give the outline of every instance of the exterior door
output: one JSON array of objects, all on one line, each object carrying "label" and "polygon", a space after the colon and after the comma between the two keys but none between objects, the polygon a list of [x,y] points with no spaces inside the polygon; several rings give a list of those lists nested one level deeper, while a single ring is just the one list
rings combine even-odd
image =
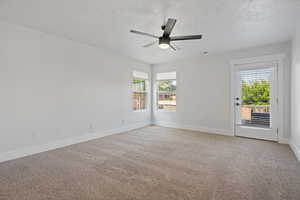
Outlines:
[{"label": "exterior door", "polygon": [[277,63],[254,63],[256,64],[237,65],[235,69],[235,97],[234,101],[235,109],[235,135],[240,136],[259,139],[278,141],[278,126],[277,117],[278,113],[277,80],[278,82],[277,73]]}]

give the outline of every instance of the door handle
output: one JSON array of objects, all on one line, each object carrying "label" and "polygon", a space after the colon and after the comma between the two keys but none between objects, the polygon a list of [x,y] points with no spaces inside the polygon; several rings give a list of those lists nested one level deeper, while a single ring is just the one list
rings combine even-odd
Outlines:
[{"label": "door handle", "polygon": [[236,103],[236,106],[240,106],[240,103]]}]

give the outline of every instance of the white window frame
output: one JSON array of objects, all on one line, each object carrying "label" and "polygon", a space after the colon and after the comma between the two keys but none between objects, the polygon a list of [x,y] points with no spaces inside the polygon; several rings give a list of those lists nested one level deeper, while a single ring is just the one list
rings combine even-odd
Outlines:
[{"label": "white window frame", "polygon": [[[157,75],[163,73],[173,73],[175,72],[176,74],[176,71],[172,71],[168,72],[162,72],[156,73],[155,86],[155,110],[158,112],[176,112],[177,108],[177,75],[175,79],[174,78],[166,79],[157,79]],[[158,82],[161,81],[172,81],[175,80],[176,82],[176,88],[175,92],[176,98],[176,108],[175,110],[163,109],[159,109],[158,103],[160,91],[159,92],[158,85],[159,87]],[[165,92],[160,92],[162,93],[167,93]]]},{"label": "white window frame", "polygon": [[[133,97],[135,91],[133,89],[133,81],[136,80],[144,80],[145,82],[145,87],[146,87],[144,92],[141,92],[146,94],[145,103],[145,109],[141,109],[135,110],[134,109],[132,104],[132,111],[135,112],[145,112],[149,111],[150,107],[150,86],[149,77],[149,73],[138,70],[133,70],[131,84],[131,101],[132,103],[134,95]],[[140,75],[135,76],[135,74],[142,74],[139,76]]]}]

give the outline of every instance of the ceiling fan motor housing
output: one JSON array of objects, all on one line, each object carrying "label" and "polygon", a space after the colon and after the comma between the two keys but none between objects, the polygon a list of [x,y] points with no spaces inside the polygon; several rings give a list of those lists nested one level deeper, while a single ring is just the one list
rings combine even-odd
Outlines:
[{"label": "ceiling fan motor housing", "polygon": [[163,37],[165,36],[159,38],[159,44],[170,44],[170,37]]}]

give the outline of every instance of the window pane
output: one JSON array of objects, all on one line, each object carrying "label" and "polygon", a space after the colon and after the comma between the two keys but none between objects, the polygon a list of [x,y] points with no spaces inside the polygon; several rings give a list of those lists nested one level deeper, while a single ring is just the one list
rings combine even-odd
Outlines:
[{"label": "window pane", "polygon": [[159,93],[158,96],[158,109],[172,110],[176,110],[176,94],[174,93]]},{"label": "window pane", "polygon": [[133,91],[136,92],[142,92],[146,91],[146,80],[144,80],[134,79],[133,82]]},{"label": "window pane", "polygon": [[161,81],[158,81],[158,90],[161,91],[176,91],[176,80],[165,80]]},{"label": "window pane", "polygon": [[147,94],[143,92],[133,92],[133,110],[142,110],[146,109],[146,104]]},{"label": "window pane", "polygon": [[259,127],[264,128],[272,128],[271,103],[271,98],[270,93],[271,89],[270,84],[270,79],[272,78],[273,68],[265,68],[267,69],[245,70],[240,72],[241,80],[241,97],[242,103],[240,111],[241,121],[242,125],[247,126]]},{"label": "window pane", "polygon": [[176,78],[176,72],[167,72],[165,73],[159,73],[156,75],[157,85],[157,108],[160,110],[176,110],[176,83],[177,85]]}]

